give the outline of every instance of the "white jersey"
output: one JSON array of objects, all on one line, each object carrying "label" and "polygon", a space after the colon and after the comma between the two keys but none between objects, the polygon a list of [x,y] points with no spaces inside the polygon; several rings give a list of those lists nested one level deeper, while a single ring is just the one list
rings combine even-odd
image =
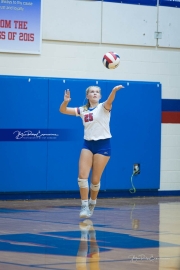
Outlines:
[{"label": "white jersey", "polygon": [[110,138],[112,137],[110,131],[109,125],[110,121],[110,112],[104,108],[104,107],[103,103],[99,103],[96,107],[92,109],[90,108],[87,110],[85,112],[83,107],[75,108],[76,114],[76,116],[80,116],[82,119],[84,127],[84,139],[87,140],[97,140]]}]

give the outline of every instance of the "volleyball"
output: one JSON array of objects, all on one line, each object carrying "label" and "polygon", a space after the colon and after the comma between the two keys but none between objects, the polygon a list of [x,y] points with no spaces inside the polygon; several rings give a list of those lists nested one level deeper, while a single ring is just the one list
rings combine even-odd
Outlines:
[{"label": "volleyball", "polygon": [[120,57],[117,53],[113,52],[108,52],[103,56],[103,60],[102,61],[105,67],[109,69],[114,69],[118,67],[120,63]]}]

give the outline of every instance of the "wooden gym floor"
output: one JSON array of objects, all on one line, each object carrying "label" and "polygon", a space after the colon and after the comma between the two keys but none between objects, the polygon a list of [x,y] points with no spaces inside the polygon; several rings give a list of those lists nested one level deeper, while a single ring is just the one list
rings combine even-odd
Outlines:
[{"label": "wooden gym floor", "polygon": [[98,199],[97,205],[93,217],[89,220],[79,220],[80,200],[76,199],[44,200],[14,201],[0,201],[0,270],[54,270],[58,269],[65,270],[75,269],[82,270],[125,270],[129,269],[134,270],[152,270],[156,269],[161,270],[180,270],[180,197],[144,197],[138,198]]}]

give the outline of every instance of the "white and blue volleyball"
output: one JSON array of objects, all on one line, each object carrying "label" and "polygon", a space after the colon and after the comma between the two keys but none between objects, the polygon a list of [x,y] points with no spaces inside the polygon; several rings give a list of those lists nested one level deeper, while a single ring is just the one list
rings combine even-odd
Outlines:
[{"label": "white and blue volleyball", "polygon": [[114,69],[118,67],[120,63],[120,57],[117,53],[113,52],[108,52],[103,56],[103,60],[102,61],[105,67],[109,69]]}]

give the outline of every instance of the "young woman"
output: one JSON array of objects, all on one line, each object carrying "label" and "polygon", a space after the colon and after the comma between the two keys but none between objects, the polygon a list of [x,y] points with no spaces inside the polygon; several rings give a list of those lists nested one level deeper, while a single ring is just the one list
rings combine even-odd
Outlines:
[{"label": "young woman", "polygon": [[[114,87],[106,101],[102,103],[99,103],[101,96],[101,91],[100,87],[96,86],[91,86],[86,89],[86,97],[88,101],[86,105],[78,108],[71,108],[67,106],[71,99],[69,89],[65,91],[64,100],[60,106],[59,111],[64,114],[78,116],[80,116],[82,119],[84,127],[84,141],[80,156],[79,163],[79,168],[78,183],[80,190],[81,201],[81,205],[80,218],[87,218],[92,216],[96,203],[97,196],[100,188],[100,180],[103,172],[110,158],[111,152],[110,140],[111,136],[109,125],[110,119],[110,114],[112,103],[115,98],[116,92],[124,87],[121,85],[117,85],[119,86]],[[90,200],[88,201],[89,188],[88,184],[88,180],[89,174],[92,168],[92,174],[90,188]]]}]

